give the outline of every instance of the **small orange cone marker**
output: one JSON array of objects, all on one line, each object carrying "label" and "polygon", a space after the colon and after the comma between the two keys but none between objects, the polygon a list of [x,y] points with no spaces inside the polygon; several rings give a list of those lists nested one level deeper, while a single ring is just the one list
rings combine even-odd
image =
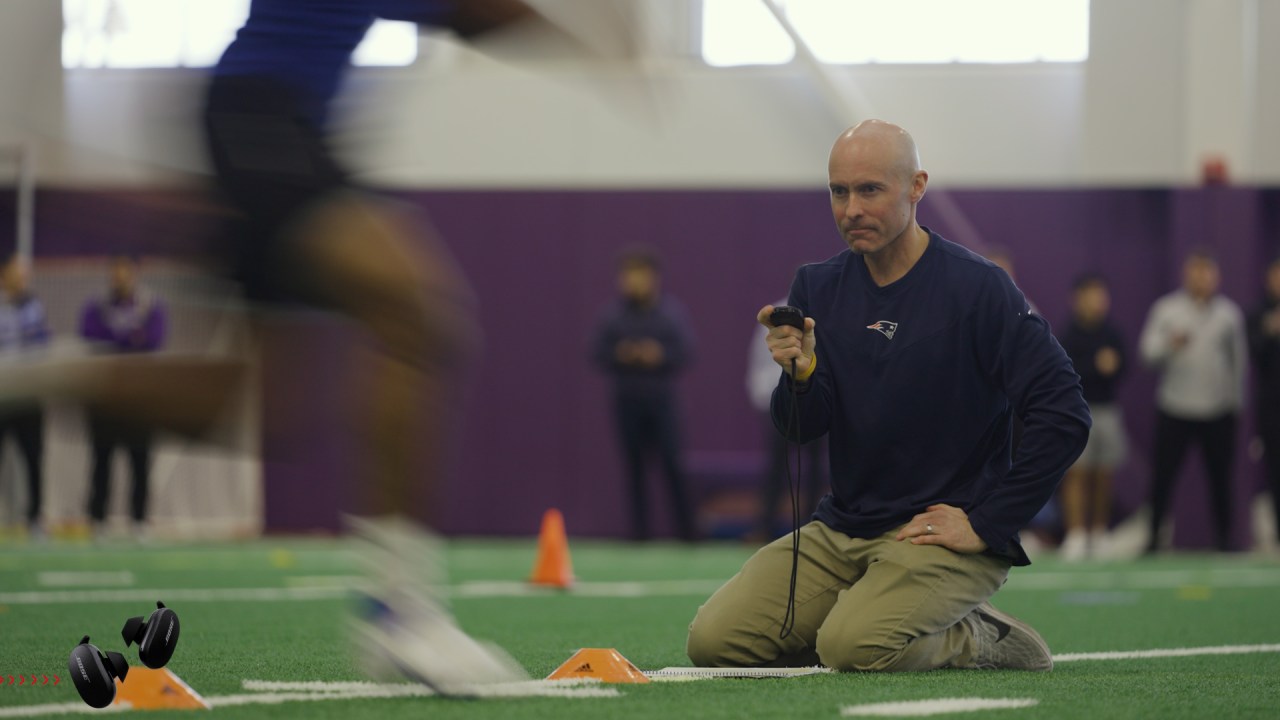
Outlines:
[{"label": "small orange cone marker", "polygon": [[113,704],[118,705],[126,703],[134,709],[209,709],[209,706],[203,698],[174,673],[167,669],[152,669],[144,667],[134,667],[129,670],[126,680],[122,682],[117,678],[117,694]]},{"label": "small orange cone marker", "polygon": [[564,588],[571,586],[574,580],[570,555],[563,517],[559,510],[553,508],[546,511],[543,517],[538,544],[538,555],[529,581],[536,585]]},{"label": "small orange cone marker", "polygon": [[615,649],[609,648],[584,648],[579,650],[546,678],[550,680],[590,678],[606,683],[647,683],[651,681],[639,669]]}]

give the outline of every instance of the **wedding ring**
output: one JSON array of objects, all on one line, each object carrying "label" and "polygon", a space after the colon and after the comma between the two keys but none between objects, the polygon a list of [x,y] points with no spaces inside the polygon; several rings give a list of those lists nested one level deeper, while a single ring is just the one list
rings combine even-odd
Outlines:
[{"label": "wedding ring", "polygon": [[934,534],[934,529],[932,525],[933,524],[926,524],[926,533],[931,535]]}]

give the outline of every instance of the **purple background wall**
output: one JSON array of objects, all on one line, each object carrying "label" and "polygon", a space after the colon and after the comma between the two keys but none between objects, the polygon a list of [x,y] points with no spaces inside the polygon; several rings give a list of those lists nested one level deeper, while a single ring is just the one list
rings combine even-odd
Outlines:
[{"label": "purple background wall", "polygon": [[[621,476],[608,409],[606,381],[587,362],[587,347],[596,315],[613,293],[613,262],[619,247],[635,243],[651,243],[665,256],[666,287],[691,309],[700,359],[683,380],[688,456],[696,477],[757,463],[763,437],[744,393],[746,351],[754,336],[754,311],[785,292],[795,267],[841,251],[823,191],[429,191],[401,195],[424,208],[461,263],[478,294],[485,350],[457,412],[457,468],[448,485],[444,530],[456,533],[533,534],[543,509],[560,507],[573,534],[608,536],[625,533]],[[1084,270],[1100,270],[1112,280],[1115,318],[1133,346],[1151,301],[1176,286],[1181,258],[1191,246],[1208,245],[1220,253],[1226,294],[1250,310],[1260,296],[1262,264],[1276,253],[1280,230],[1280,194],[1269,189],[1206,188],[1202,189],[974,190],[927,194],[920,211],[921,222],[978,250],[1000,245],[1013,253],[1019,284],[1055,327],[1066,317],[1071,278]],[[302,369],[277,362],[267,369],[279,388],[307,381],[305,394],[269,393],[266,412],[288,418],[300,432],[267,438],[267,524],[274,531],[333,529],[358,462],[331,408],[340,397],[330,380],[346,358],[342,329],[315,319],[308,357],[320,359]],[[121,243],[148,254],[190,254],[210,240],[209,210],[182,193],[44,191],[37,197],[37,256],[98,255]],[[1128,511],[1146,498],[1155,375],[1135,366],[1121,393],[1134,450],[1118,478],[1118,503]],[[1179,545],[1208,545],[1203,478],[1194,455],[1174,498]],[[1257,467],[1242,451],[1253,428],[1250,411],[1236,473],[1237,545],[1246,543],[1245,507],[1261,483]],[[961,209],[977,230],[976,236],[946,222],[953,217],[940,198]],[[296,326],[278,330],[292,338],[307,336]]]}]

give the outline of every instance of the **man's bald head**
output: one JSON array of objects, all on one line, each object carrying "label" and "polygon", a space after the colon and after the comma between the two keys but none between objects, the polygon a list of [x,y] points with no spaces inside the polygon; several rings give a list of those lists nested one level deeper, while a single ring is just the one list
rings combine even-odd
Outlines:
[{"label": "man's bald head", "polygon": [[920,159],[914,139],[905,129],[893,123],[876,119],[868,119],[844,131],[836,140],[831,151],[831,162],[835,162],[837,157],[852,154],[879,161],[885,168],[891,168],[905,180],[909,180],[920,168]]},{"label": "man's bald head", "polygon": [[832,147],[829,163],[829,186],[834,217],[844,238],[854,252],[863,255],[877,255],[887,248],[893,248],[897,239],[910,231],[918,240],[922,237],[915,216],[916,205],[925,194],[929,174],[921,170],[915,143],[909,134],[899,126],[879,120],[867,120],[843,132]]}]

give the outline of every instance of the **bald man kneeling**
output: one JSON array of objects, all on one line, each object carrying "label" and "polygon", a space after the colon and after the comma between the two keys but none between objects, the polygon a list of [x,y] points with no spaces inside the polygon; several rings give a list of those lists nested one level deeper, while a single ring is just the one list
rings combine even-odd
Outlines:
[{"label": "bald man kneeling", "polygon": [[[1033,628],[988,603],[1014,566],[1030,564],[1016,536],[1048,499],[1084,446],[1091,421],[1078,378],[1062,348],[1007,275],[992,263],[918,224],[916,210],[929,182],[911,136],[897,125],[871,119],[839,135],[829,158],[829,187],[833,216],[848,250],[797,271],[788,302],[805,312],[804,330],[770,324],[771,305],[758,313],[772,357],[783,369],[772,403],[773,423],[784,434],[794,408],[801,443],[828,435],[832,490],[799,533],[798,556],[790,534],[762,548],[700,608],[689,629],[687,652],[697,666],[798,666],[819,663],[843,671],[915,671],[948,668],[1051,670],[1050,648]],[[1011,426],[1015,412],[1026,425],[1022,441],[1011,463]]]}]

